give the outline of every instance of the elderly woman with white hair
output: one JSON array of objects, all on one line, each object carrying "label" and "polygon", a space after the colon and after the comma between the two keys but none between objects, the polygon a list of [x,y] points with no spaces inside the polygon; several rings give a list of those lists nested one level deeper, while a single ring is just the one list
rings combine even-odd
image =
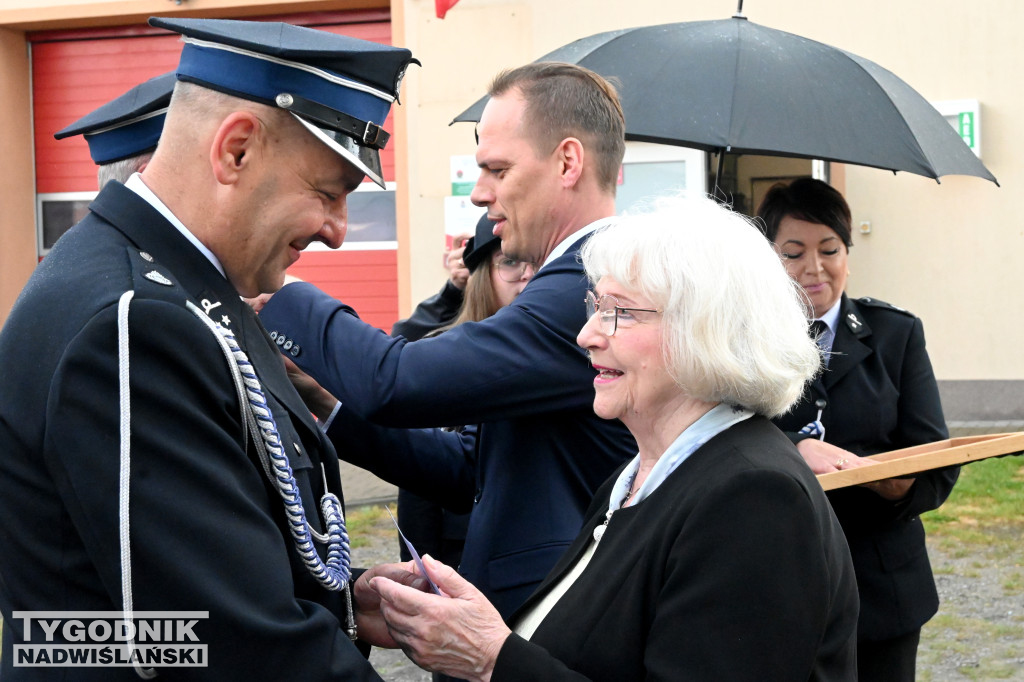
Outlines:
[{"label": "elderly woman with white hair", "polygon": [[820,364],[796,287],[759,231],[742,217],[706,198],[665,200],[648,213],[622,219],[591,237],[581,256],[594,288],[585,301],[591,316],[577,338],[596,368],[594,408],[600,417],[622,420],[636,439],[640,452],[597,492],[580,535],[531,598],[506,625],[476,589],[443,564],[427,559],[424,567],[445,595],[426,594],[378,576],[369,583],[381,598],[381,613],[397,643],[421,666],[469,680],[856,680],[857,590],[845,538],[816,479],[787,437],[768,420],[790,408]]}]

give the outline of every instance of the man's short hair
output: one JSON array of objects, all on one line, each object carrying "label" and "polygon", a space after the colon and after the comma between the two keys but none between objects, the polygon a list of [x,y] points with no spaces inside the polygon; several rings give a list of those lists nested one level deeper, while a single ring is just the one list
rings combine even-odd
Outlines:
[{"label": "man's short hair", "polygon": [[663,350],[669,373],[684,393],[703,401],[740,405],[770,418],[786,411],[799,399],[805,383],[820,367],[820,351],[807,332],[807,319],[799,287],[787,274],[777,254],[750,220],[710,199],[698,196],[662,199],[648,212],[620,217],[613,226],[597,231],[582,248],[582,260],[588,276],[594,283],[606,276],[645,297],[662,312]]},{"label": "man's short hair", "polygon": [[587,151],[597,155],[596,169],[600,186],[614,194],[625,149],[625,124],[623,112],[615,86],[599,74],[578,65],[556,62],[536,62],[499,73],[491,83],[487,94],[497,98],[514,89],[519,90],[526,102],[524,126],[538,152],[548,154],[563,138],[574,137],[580,139]]},{"label": "man's short hair", "polygon": [[153,156],[152,152],[145,153],[98,166],[98,186],[101,190],[109,181],[114,180],[123,184],[136,172],[140,172]]}]

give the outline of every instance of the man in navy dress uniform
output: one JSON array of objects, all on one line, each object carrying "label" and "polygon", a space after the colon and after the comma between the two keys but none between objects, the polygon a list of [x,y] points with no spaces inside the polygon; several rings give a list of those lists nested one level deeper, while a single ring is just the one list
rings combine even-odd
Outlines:
[{"label": "man in navy dress uniform", "polygon": [[[507,617],[529,596],[577,534],[595,489],[637,451],[635,442],[620,422],[599,419],[592,410],[595,373],[575,338],[586,321],[584,298],[589,285],[576,255],[589,234],[614,215],[616,185],[624,150],[624,120],[615,90],[600,76],[575,65],[534,63],[497,76],[490,89],[491,98],[479,122],[476,158],[482,174],[472,194],[473,203],[486,207],[506,257],[537,263],[537,272],[514,302],[483,322],[463,324],[437,337],[413,342],[390,337],[359,320],[354,311],[305,283],[289,284],[271,298],[259,315],[278,343],[301,347],[293,359],[342,402],[329,431],[344,457],[458,513],[472,510],[460,570]],[[447,448],[435,447],[444,435],[426,433],[427,446],[411,449],[402,445],[411,434],[397,436],[399,447],[388,447],[357,424],[361,418],[390,427],[430,427],[481,423],[475,457],[465,457],[464,442],[454,438]]]},{"label": "man in navy dress uniform", "polygon": [[150,79],[134,87],[57,132],[53,135],[58,140],[82,134],[88,145],[91,158],[98,167],[98,183],[100,190],[111,179],[123,183],[133,174],[144,170],[157,146],[176,79],[176,74],[172,71]]},{"label": "man in navy dress uniform", "polygon": [[[242,299],[281,287],[285,270],[313,240],[339,247],[346,233],[346,196],[367,176],[382,183],[379,156],[388,134],[380,130],[411,58],[409,51],[284,24],[190,19],[152,19],[150,23],[182,34],[184,43],[173,96],[156,152],[143,173],[105,187],[90,207],[90,214],[63,236],[33,274],[0,334],[0,608],[5,621],[0,677],[8,680],[70,675],[76,679],[124,679],[185,673],[211,679],[379,679],[352,638],[385,645],[390,643],[359,583],[349,590],[348,546],[339,503],[341,488],[337,456],[289,382],[276,347]],[[99,640],[130,667],[36,668],[59,655],[31,656],[44,643],[67,652]],[[183,619],[175,637],[204,648],[184,660],[158,656],[137,624],[176,615]],[[138,636],[111,642],[108,627]],[[90,637],[79,637],[75,618]]]}]

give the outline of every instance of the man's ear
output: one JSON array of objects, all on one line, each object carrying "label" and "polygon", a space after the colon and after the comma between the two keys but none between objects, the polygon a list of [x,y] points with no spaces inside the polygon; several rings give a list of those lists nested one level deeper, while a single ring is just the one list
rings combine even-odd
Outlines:
[{"label": "man's ear", "polygon": [[245,111],[236,111],[227,116],[221,123],[214,135],[210,150],[210,161],[214,176],[220,184],[229,185],[237,182],[242,171],[254,162],[254,154],[259,142],[262,123],[255,114]]},{"label": "man's ear", "polygon": [[575,186],[583,172],[585,152],[581,141],[573,137],[569,137],[562,140],[556,149],[555,153],[560,164],[560,175],[565,187]]}]

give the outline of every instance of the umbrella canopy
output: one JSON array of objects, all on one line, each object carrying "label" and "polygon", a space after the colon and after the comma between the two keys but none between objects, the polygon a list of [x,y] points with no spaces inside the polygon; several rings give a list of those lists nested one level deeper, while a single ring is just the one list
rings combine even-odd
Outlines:
[{"label": "umbrella canopy", "polygon": [[[708,152],[783,156],[826,160],[914,173],[936,179],[949,174],[974,175],[998,183],[938,111],[904,81],[873,62],[831,46],[753,23],[738,15],[726,20],[673,23],[605,32],[577,40],[536,60],[575,63],[618,80],[628,139],[697,148]],[[486,101],[486,96],[452,121],[478,121]]]}]

